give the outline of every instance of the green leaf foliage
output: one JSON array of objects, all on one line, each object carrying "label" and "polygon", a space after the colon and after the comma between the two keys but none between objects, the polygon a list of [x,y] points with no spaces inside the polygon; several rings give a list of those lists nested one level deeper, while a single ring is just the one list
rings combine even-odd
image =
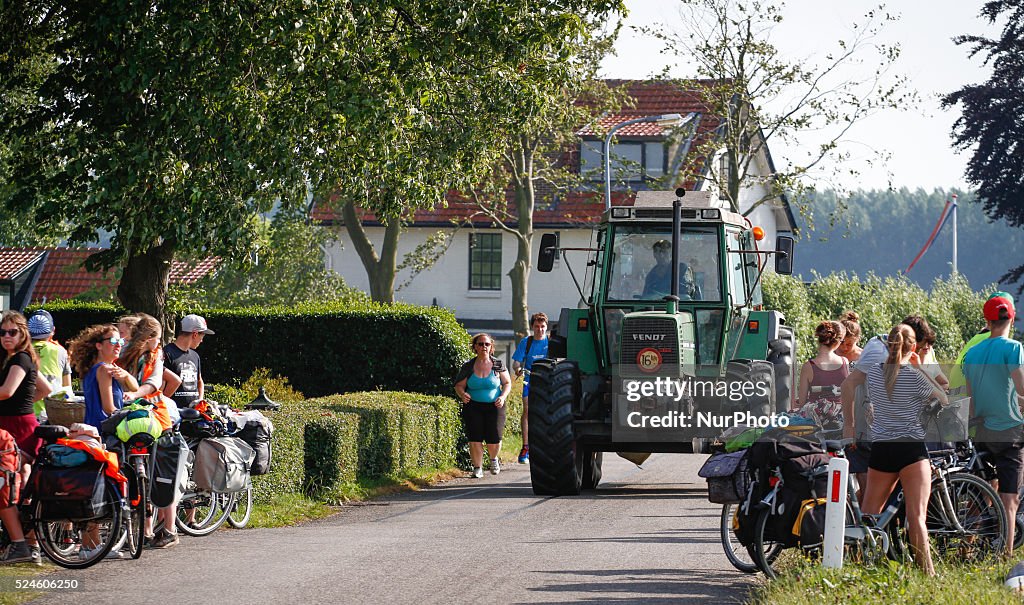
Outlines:
[{"label": "green leaf foliage", "polygon": [[[879,277],[870,272],[862,278],[844,273],[821,276],[814,274],[814,280],[806,283],[795,277],[766,273],[763,277],[764,307],[783,311],[787,324],[795,326],[798,343],[798,358],[801,363],[815,354],[817,347],[813,334],[818,322],[836,318],[847,309],[859,313],[862,332],[861,346],[873,335],[887,333],[905,317],[912,314],[923,315],[936,332],[936,356],[941,361],[953,360],[964,343],[985,326],[981,311],[986,296],[972,290],[966,280],[961,277],[935,281],[927,291],[903,277]],[[996,288],[992,285],[982,289],[987,294]]]},{"label": "green leaf foliage", "polygon": [[[265,381],[271,381],[270,374],[287,377],[293,389],[313,397],[361,390],[384,389],[449,395],[456,370],[469,356],[469,336],[448,309],[400,304],[382,305],[365,302],[357,304],[308,304],[292,307],[255,307],[231,310],[190,310],[204,316],[216,334],[206,338],[199,349],[203,362],[203,374],[205,382],[234,385],[260,368],[269,369]],[[45,306],[54,316],[58,340],[65,342],[90,324],[111,322],[125,312],[110,304],[64,302]]]}]

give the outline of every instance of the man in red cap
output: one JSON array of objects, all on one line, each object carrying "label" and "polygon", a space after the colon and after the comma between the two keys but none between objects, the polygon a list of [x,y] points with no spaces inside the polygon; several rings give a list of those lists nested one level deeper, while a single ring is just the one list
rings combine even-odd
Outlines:
[{"label": "man in red cap", "polygon": [[[999,493],[1010,520],[1015,520],[1019,501],[1018,493],[1024,479],[1024,414],[1021,409],[1024,398],[1024,348],[1021,343],[1011,339],[1015,309],[1010,299],[996,295],[984,303],[983,313],[990,332],[989,337],[968,350],[964,358],[963,370],[975,415],[983,419],[985,423],[979,428],[977,441],[991,453],[995,462]],[[1012,551],[1015,523],[1010,522],[1007,552]]]}]

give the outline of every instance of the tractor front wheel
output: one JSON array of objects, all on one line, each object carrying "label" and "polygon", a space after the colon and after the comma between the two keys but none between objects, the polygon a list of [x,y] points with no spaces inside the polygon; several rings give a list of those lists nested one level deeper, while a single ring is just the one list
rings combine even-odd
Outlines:
[{"label": "tractor front wheel", "polygon": [[[576,495],[580,493],[583,481],[584,456],[577,457],[577,446],[573,428],[573,404],[579,397],[580,385],[578,366],[574,361],[564,360],[541,359],[534,362],[531,372],[530,389],[530,402],[528,415],[531,483],[535,494],[549,496]],[[591,453],[585,458],[592,459],[595,455]],[[595,487],[599,476],[592,482]]]}]

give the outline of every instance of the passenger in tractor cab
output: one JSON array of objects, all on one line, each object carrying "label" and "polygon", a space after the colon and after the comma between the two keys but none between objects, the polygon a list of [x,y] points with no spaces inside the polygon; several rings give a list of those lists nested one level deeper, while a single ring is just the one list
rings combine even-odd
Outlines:
[{"label": "passenger in tractor cab", "polygon": [[[647,300],[659,300],[670,293],[672,249],[669,241],[663,239],[658,241],[653,245],[652,250],[656,263],[646,275],[644,287],[641,298]],[[694,279],[693,270],[682,260],[679,264],[679,299],[684,300],[702,300],[702,294]]]}]

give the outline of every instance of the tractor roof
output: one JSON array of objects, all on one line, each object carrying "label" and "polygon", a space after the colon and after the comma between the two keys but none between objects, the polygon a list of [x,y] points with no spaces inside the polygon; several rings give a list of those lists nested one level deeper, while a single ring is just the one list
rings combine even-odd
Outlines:
[{"label": "tractor roof", "polygon": [[[605,213],[605,220],[615,222],[623,219],[633,222],[650,219],[672,219],[672,203],[678,198],[674,191],[638,191],[632,209],[627,211],[617,205]],[[682,199],[683,220],[699,219],[710,222],[718,222],[745,227],[749,224],[742,215],[733,212],[708,191],[687,191]],[[718,216],[709,220],[708,213],[700,212],[705,209],[718,209]]]}]

